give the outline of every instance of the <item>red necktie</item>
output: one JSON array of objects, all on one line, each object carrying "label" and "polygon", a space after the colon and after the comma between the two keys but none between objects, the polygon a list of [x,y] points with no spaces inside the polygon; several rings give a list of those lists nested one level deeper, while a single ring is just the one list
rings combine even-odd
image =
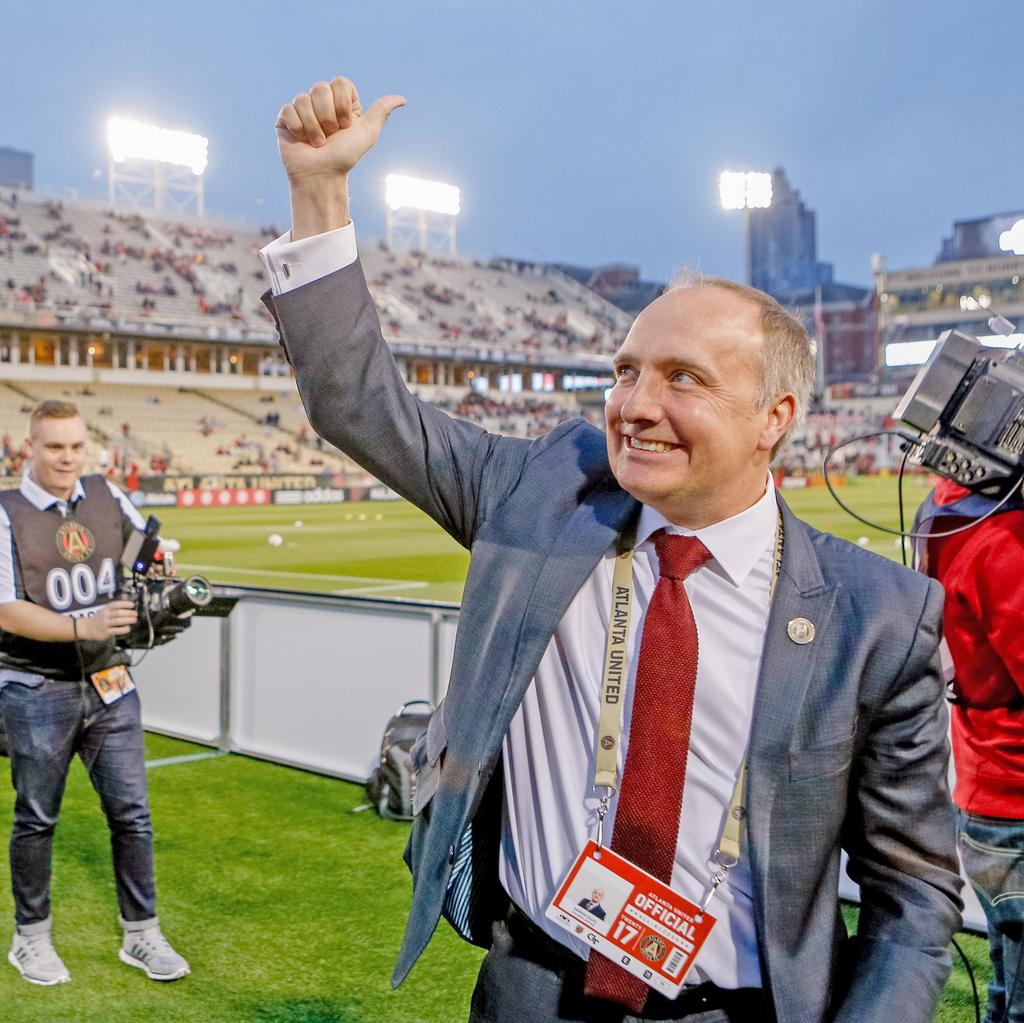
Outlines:
[{"label": "red necktie", "polygon": [[[638,662],[629,737],[610,849],[666,883],[670,883],[678,837],[698,664],[698,636],[692,609],[684,587],[684,579],[712,556],[697,537],[673,535],[660,531],[653,535],[661,572],[645,617]],[[637,1014],[642,1010],[651,989],[600,953],[591,951],[585,978],[585,995],[616,1001]]]}]

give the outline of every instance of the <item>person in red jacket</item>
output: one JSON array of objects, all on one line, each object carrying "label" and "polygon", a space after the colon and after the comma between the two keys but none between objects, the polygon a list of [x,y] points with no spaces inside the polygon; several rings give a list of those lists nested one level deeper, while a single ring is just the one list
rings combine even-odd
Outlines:
[{"label": "person in red jacket", "polygon": [[[964,867],[986,915],[994,977],[990,985],[986,1023],[1024,1023],[1024,961],[1022,939],[1024,928],[1024,503],[1018,494],[992,517],[954,536],[930,536],[921,552],[923,568],[945,588],[944,632],[955,671],[953,687],[952,737],[956,782],[953,798],[958,808],[958,843]],[[939,533],[961,526],[993,509],[996,502],[943,479],[920,511],[915,531]]]}]

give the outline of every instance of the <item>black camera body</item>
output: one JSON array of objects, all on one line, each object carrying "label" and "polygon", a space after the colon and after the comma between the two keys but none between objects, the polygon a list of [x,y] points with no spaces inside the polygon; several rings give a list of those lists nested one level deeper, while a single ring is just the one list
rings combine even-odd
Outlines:
[{"label": "black camera body", "polygon": [[972,490],[1002,497],[1024,475],[1024,352],[986,348],[976,339],[954,329],[941,334],[933,351],[895,410],[894,417],[917,432],[899,431],[912,445],[911,460]]},{"label": "black camera body", "polygon": [[183,579],[156,572],[155,565],[168,562],[159,554],[158,520],[150,515],[144,531],[135,530],[127,541],[120,560],[122,581],[116,597],[134,603],[138,619],[128,634],[118,638],[119,645],[126,648],[147,649],[169,642],[189,626],[192,614],[212,601],[213,592],[209,583],[203,576],[193,575]]}]

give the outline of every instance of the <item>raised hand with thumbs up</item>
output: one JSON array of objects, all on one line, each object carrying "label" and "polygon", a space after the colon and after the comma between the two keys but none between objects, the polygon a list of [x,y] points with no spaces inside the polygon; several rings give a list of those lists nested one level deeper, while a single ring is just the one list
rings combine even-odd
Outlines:
[{"label": "raised hand with thumbs up", "polygon": [[350,80],[339,76],[328,82],[319,82],[281,108],[275,125],[281,159],[290,182],[292,209],[292,239],[296,240],[343,226],[349,221],[347,178],[350,171],[375,144],[386,119],[397,108],[405,104],[404,96],[390,95],[379,98],[364,111],[356,88]]}]

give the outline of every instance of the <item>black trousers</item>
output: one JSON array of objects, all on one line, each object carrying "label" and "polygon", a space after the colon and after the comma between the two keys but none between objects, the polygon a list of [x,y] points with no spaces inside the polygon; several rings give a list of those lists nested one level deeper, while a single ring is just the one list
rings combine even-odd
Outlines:
[{"label": "black trousers", "polygon": [[513,907],[507,920],[494,923],[492,945],[484,960],[472,998],[469,1023],[638,1023],[655,1020],[671,1023],[773,1023],[775,1017],[768,994],[760,989],[725,990],[708,983],[683,992],[675,1001],[653,992],[641,1016],[630,1015],[624,1007],[582,995],[586,963],[539,929]]}]

